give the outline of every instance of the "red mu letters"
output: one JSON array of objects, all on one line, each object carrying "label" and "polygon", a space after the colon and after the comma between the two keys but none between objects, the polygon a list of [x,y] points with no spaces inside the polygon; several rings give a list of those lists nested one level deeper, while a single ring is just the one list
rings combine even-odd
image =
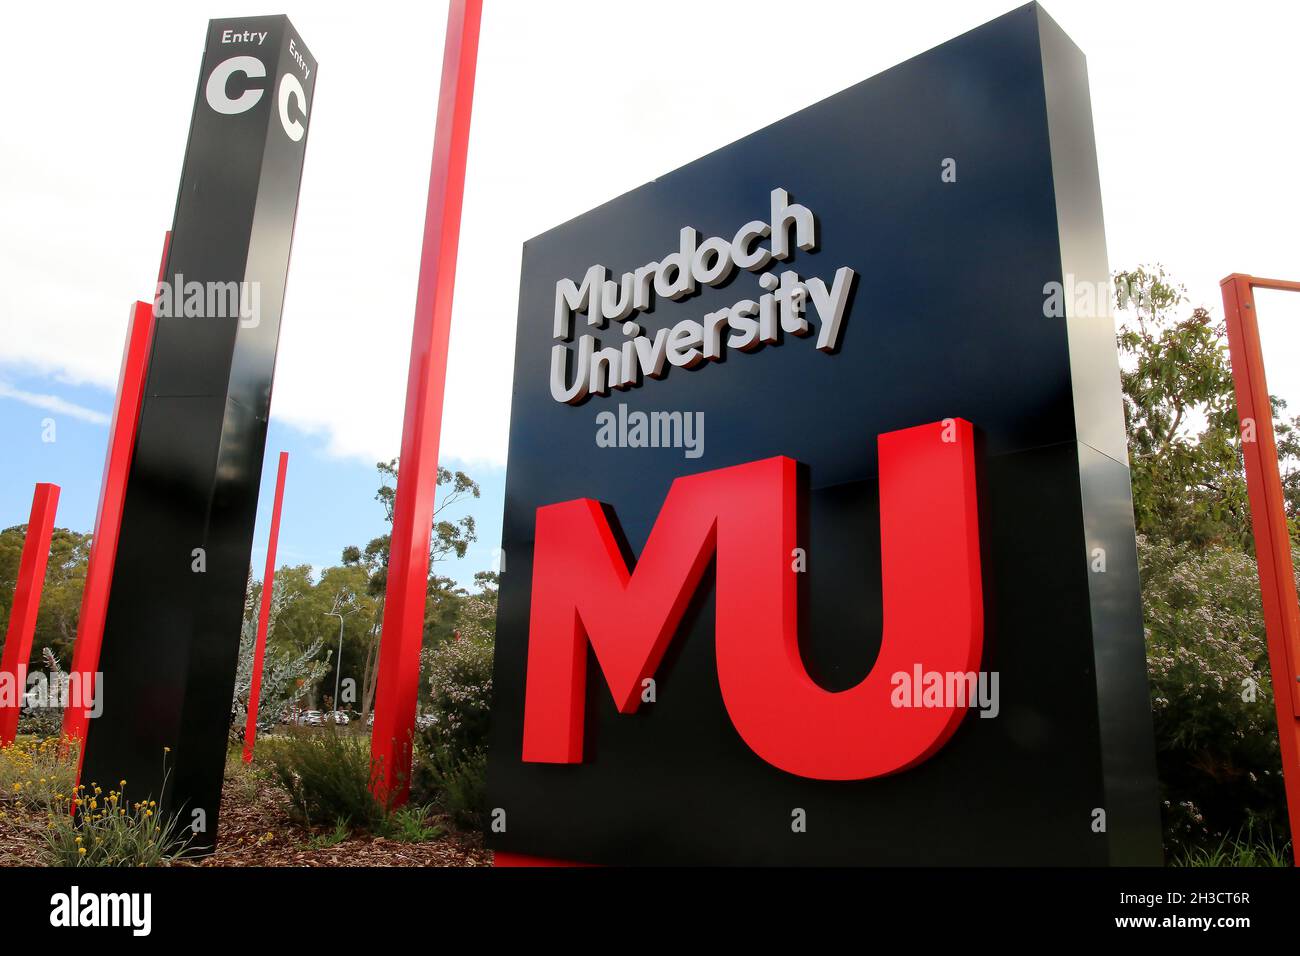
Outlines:
[{"label": "red mu letters", "polygon": [[965,714],[965,707],[899,708],[890,703],[891,677],[915,669],[950,673],[978,671],[984,639],[973,430],[965,420],[949,419],[878,436],[884,627],[880,653],[870,673],[854,688],[830,693],[810,679],[799,656],[796,461],[776,457],[675,479],[634,570],[628,568],[601,503],[582,498],[537,509],[522,756],[526,762],[579,763],[583,760],[584,712],[588,640],[621,714],[636,713],[645,681],[653,675],[711,559],[716,556],[716,664],[723,702],[740,737],[764,761],[791,774],[821,780],[859,780],[896,773],[926,760],[945,744]]}]

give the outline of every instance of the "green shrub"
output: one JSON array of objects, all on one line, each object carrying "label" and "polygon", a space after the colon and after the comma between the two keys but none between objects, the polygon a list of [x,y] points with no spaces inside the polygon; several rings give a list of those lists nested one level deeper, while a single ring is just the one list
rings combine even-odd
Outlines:
[{"label": "green shrub", "polygon": [[78,762],[78,748],[74,742],[66,743],[57,736],[40,739],[20,734],[11,745],[0,749],[0,800],[16,802],[35,809],[48,809],[59,797],[66,801],[71,798],[75,782]]},{"label": "green shrub", "polygon": [[429,800],[451,815],[456,826],[469,829],[481,828],[486,807],[485,771],[492,684],[493,646],[488,636],[449,641],[425,653],[425,662],[430,682],[431,723],[419,733],[416,742],[412,790],[421,800]]},{"label": "green shrub", "polygon": [[1189,867],[1290,867],[1294,862],[1289,842],[1278,843],[1270,830],[1258,835],[1252,820],[1232,841],[1225,837],[1217,846],[1206,848],[1194,848],[1184,853],[1174,861],[1174,865]]},{"label": "green shrub", "polygon": [[420,806],[412,804],[391,812],[383,822],[383,835],[387,838],[398,842],[415,843],[438,839],[444,832],[443,827],[427,822],[434,809],[432,805]]},{"label": "green shrub", "polygon": [[[467,752],[458,752],[448,747],[435,745],[434,749],[417,752],[415,776],[420,785],[418,791],[423,795],[433,794],[434,803],[450,815],[456,826],[462,829],[477,830],[484,827],[486,810],[486,748]],[[414,783],[412,792],[418,792]]]},{"label": "green shrub", "polygon": [[489,640],[463,638],[458,641],[446,642],[424,652],[424,661],[430,688],[430,717],[433,721],[422,736],[450,748],[457,757],[471,753],[486,744],[490,715],[494,646]]},{"label": "green shrub", "polygon": [[1211,545],[1203,548],[1138,539],[1159,777],[1164,799],[1165,844],[1171,859],[1217,853],[1245,829],[1273,832],[1284,845],[1289,837],[1271,681],[1254,558],[1237,550]]},{"label": "green shrub", "polygon": [[308,849],[327,849],[338,845],[349,839],[352,834],[347,822],[341,819],[336,822],[333,830],[316,836],[310,839],[306,845]]},{"label": "green shrub", "polygon": [[288,795],[294,817],[308,825],[327,826],[341,821],[352,828],[371,829],[384,817],[383,809],[370,791],[371,776],[369,742],[365,737],[343,735],[328,727],[317,733],[298,733],[267,741],[261,750],[270,764],[274,778]]}]

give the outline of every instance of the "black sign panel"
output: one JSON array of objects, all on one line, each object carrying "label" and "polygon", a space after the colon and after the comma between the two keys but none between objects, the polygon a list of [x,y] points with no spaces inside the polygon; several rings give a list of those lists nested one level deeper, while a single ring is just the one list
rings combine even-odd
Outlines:
[{"label": "black sign panel", "polygon": [[103,714],[89,728],[81,780],[113,785],[126,778],[129,799],[153,796],[192,829],[196,848],[211,848],[215,838],[241,624],[287,272],[317,64],[286,16],[210,21],[167,259],[156,302],[158,318],[127,492],[101,656]]},{"label": "black sign panel", "polygon": [[[1039,6],[1030,4],[704,157],[526,243],[523,258],[505,511],[489,775],[490,843],[497,851],[597,863],[1000,864],[1143,864],[1160,862],[1159,820],[1126,444],[1084,56]],[[715,657],[715,571],[708,567],[657,670],[654,702],[620,715],[595,656],[588,650],[582,762],[524,762],[525,697],[537,508],[584,497],[604,503],[631,559],[641,555],[674,478],[781,455],[802,463],[808,488],[799,536],[807,551],[799,651],[809,674],[827,691],[851,689],[871,670],[882,642],[878,435],[949,418],[966,419],[976,428],[984,627],[982,671],[1000,677],[997,716],[967,715],[943,748],[908,770],[867,780],[812,780],[775,768],[748,748],[723,706]],[[835,343],[782,331],[752,351],[729,346],[720,361],[664,365],[665,374],[601,394],[569,395],[581,365],[580,336],[594,333],[597,349],[627,342],[620,320],[593,328],[581,312],[581,284],[593,263],[607,268],[606,302],[623,292],[620,277],[664,258],[705,237],[733,238],[746,222],[772,222],[777,190],[816,214],[816,246],[792,249],[773,269],[832,282],[846,265],[856,274]],[[674,300],[670,280],[630,314],[647,336],[769,292],[757,270],[741,270]],[[601,433],[602,422],[671,411],[703,414],[700,447],[645,447]],[[567,361],[552,393],[557,282],[573,281]]]}]

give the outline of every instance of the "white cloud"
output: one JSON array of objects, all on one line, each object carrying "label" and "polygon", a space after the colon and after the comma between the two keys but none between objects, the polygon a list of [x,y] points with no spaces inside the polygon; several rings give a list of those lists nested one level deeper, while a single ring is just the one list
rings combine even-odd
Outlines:
[{"label": "white cloud", "polygon": [[97,425],[108,425],[111,419],[107,414],[67,401],[56,395],[31,392],[17,388],[4,381],[0,381],[0,399],[7,398],[41,409],[68,416]]},{"label": "white cloud", "polygon": [[[500,464],[505,458],[520,247],[526,238],[1008,10],[1014,0],[941,0],[928,4],[845,4],[843,0],[619,3],[488,0],[485,11],[457,283],[443,439],[444,455]],[[7,119],[0,127],[0,359],[33,364],[66,380],[113,387],[130,302],[151,292],[163,232],[170,223],[209,4],[171,1],[136,4],[127,29],[117,7],[87,2],[60,6],[56,25],[48,8],[28,3],[6,11],[10,36],[58,36],[58,62],[42,43],[13,44],[1,62]],[[369,462],[397,454],[446,5],[330,1],[285,5],[320,64],[283,327],[273,411],[279,419],[325,436],[331,451]],[[1294,3],[1238,3],[1229,17],[1189,4],[1049,0],[1048,9],[1088,54],[1112,265],[1161,259],[1187,283],[1194,299],[1218,307],[1217,279],[1234,270],[1295,277],[1293,225],[1300,220],[1300,194],[1289,177],[1300,134],[1290,121],[1297,8]]]}]

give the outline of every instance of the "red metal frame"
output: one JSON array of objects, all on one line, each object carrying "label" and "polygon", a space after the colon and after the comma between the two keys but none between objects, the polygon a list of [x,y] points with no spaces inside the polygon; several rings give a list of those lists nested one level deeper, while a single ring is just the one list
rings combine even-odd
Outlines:
[{"label": "red metal frame", "polygon": [[498,867],[519,868],[561,868],[565,867],[578,868],[597,868],[599,864],[580,863],[524,854],[502,851],[494,851],[494,866]]},{"label": "red metal frame", "polygon": [[1300,292],[1300,282],[1267,279],[1234,273],[1221,281],[1239,417],[1242,425],[1242,444],[1264,614],[1287,801],[1296,861],[1300,866],[1296,835],[1300,833],[1300,686],[1300,616],[1279,465],[1253,290],[1261,288]]},{"label": "red metal frame", "polygon": [[281,451],[279,458],[275,492],[262,587],[260,607],[252,670],[242,760],[246,763],[251,763],[255,748],[256,730],[262,673],[274,584],[275,564],[281,513],[288,460],[288,451]]},{"label": "red metal frame", "polygon": [[0,680],[9,683],[0,701],[0,747],[9,746],[14,741],[25,692],[27,672],[50,550],[51,539],[60,491],[59,486],[48,483],[37,483],[35,490],[20,562],[13,602],[11,608],[3,654],[0,658]]},{"label": "red metal frame", "polygon": [[[88,703],[92,699],[115,560],[126,488],[144,391],[155,320],[151,303],[136,302],[132,309],[122,361],[82,599],[70,673],[71,686],[77,690],[78,701]],[[65,741],[84,741],[89,717],[85,706],[69,706],[64,710],[63,733]]]},{"label": "red metal frame", "polygon": [[[83,701],[93,700],[94,676],[97,671],[109,593],[111,586],[126,487],[143,399],[156,316],[148,303],[137,302],[132,308],[122,360],[86,576],[70,673],[75,675],[76,687]],[[89,717],[84,707],[67,707],[64,712],[63,745],[84,740]],[[162,282],[172,234],[166,231],[156,284]]]},{"label": "red metal frame", "polygon": [[482,0],[452,0],[449,10],[416,305],[382,633],[372,741],[372,790],[383,803],[394,805],[404,802],[408,794],[429,566],[429,548],[434,502],[454,283],[468,145]]}]

